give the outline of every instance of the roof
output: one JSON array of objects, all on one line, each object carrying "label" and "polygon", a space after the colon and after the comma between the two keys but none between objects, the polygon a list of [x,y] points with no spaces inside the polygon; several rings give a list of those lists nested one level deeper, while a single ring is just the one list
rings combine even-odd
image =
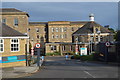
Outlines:
[{"label": "roof", "polygon": [[110,33],[110,31],[99,24],[95,22],[91,21],[92,22],[87,22],[84,26],[80,28],[75,32],[72,34],[84,34],[93,33],[93,27],[100,27],[101,34],[102,33]]},{"label": "roof", "polygon": [[26,36],[27,38],[27,35],[25,35],[21,33],[16,30],[15,30],[12,28],[3,23],[0,23],[1,24],[0,27],[0,37],[23,37],[21,36],[25,37]]},{"label": "roof", "polygon": [[29,22],[29,25],[46,25],[48,23],[46,22]]},{"label": "roof", "polygon": [[14,8],[2,8],[1,10],[0,8],[0,12],[23,12],[19,10]]},{"label": "roof", "polygon": [[0,8],[0,12],[3,12],[0,14],[5,14],[3,15],[8,14],[16,14],[14,15],[20,14],[24,14],[28,16],[29,18],[29,14],[26,12],[24,12],[20,10],[13,8]]},{"label": "roof", "polygon": [[71,24],[85,24],[89,21],[73,21],[71,22],[69,23]]}]

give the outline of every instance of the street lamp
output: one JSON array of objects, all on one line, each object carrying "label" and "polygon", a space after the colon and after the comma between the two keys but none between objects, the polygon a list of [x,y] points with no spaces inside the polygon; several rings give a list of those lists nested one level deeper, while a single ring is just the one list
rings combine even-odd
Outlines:
[{"label": "street lamp", "polygon": [[34,39],[32,37],[31,41],[32,43],[31,52],[32,58],[34,54],[34,41],[33,43]]},{"label": "street lamp", "polygon": [[90,35],[89,46],[89,54],[92,54],[92,46],[94,33],[91,33]]},{"label": "street lamp", "polygon": [[75,42],[76,40],[76,45],[75,49],[76,51],[75,53],[77,56],[78,52],[78,43],[77,45],[78,41],[78,37],[76,37]]}]

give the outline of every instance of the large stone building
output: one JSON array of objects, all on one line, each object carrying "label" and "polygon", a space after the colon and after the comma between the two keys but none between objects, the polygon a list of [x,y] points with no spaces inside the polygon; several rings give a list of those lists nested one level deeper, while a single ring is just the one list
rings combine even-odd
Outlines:
[{"label": "large stone building", "polygon": [[[95,33],[95,30],[99,31],[101,30],[105,30],[108,32],[103,34],[100,33],[100,37],[102,34],[102,37],[105,36],[111,35],[112,37],[111,33],[108,34],[109,31],[105,29],[105,28],[100,25],[99,25],[95,22],[94,21],[94,16],[92,15],[88,17],[90,17],[90,21],[59,21],[41,22],[29,22],[28,20],[29,16],[28,13],[12,8],[4,8],[3,7],[2,12],[0,15],[2,15],[2,22],[14,29],[19,31],[25,34],[26,32],[30,37],[30,39],[28,40],[33,47],[34,45],[34,44],[38,42],[41,43],[41,52],[44,53],[60,52],[61,54],[69,52],[75,52],[76,40],[76,35],[82,35],[79,39],[80,40],[84,41],[85,43],[78,43],[80,47],[87,47],[90,39],[90,35],[91,33]],[[84,28],[88,30],[88,31],[91,30],[90,34],[87,32],[85,32],[87,36],[84,36],[83,34],[84,32]],[[110,39],[108,40],[113,41],[112,39],[110,40]],[[93,36],[94,38],[97,36]],[[81,33],[82,31],[82,34]],[[84,38],[81,38],[82,37]],[[95,39],[94,40],[95,42]]]}]

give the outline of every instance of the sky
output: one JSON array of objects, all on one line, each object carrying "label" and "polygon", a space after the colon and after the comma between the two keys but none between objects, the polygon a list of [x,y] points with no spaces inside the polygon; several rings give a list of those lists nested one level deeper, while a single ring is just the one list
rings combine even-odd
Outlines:
[{"label": "sky", "polygon": [[89,21],[89,14],[92,13],[95,15],[95,21],[103,26],[108,25],[110,25],[110,27],[115,29],[115,31],[118,27],[118,3],[116,2],[3,2],[2,4],[2,8],[14,8],[18,9],[22,11],[28,12],[29,16],[30,14],[29,21],[32,22],[38,22],[55,21]]}]

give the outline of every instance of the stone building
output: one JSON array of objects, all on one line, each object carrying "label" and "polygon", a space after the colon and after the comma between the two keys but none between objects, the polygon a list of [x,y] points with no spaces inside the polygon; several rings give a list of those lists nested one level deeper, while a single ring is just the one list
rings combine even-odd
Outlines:
[{"label": "stone building", "polygon": [[[90,21],[57,21],[39,22],[29,22],[28,20],[29,16],[28,13],[12,8],[4,8],[2,9],[2,13],[0,13],[1,16],[2,14],[2,22],[6,24],[12,28],[19,31],[24,34],[27,33],[28,37],[29,35],[30,37],[28,40],[32,46],[33,48],[36,42],[41,43],[41,52],[44,53],[60,52],[61,54],[69,52],[75,52],[76,41],[75,40],[77,36],[80,41],[80,42],[84,42],[82,43],[78,43],[80,47],[87,47],[89,42],[91,33],[93,33],[96,35],[92,36],[94,37],[94,42],[97,41],[98,37],[99,37],[98,34],[96,34],[96,31],[100,31],[101,30],[106,31],[110,32],[109,31],[100,25],[95,22],[94,19],[94,15],[90,15]],[[104,35],[102,31],[102,34],[100,34],[100,37],[106,37],[108,40],[111,39],[107,37],[111,37],[112,40],[113,35],[110,33],[104,33]],[[83,30],[92,31],[89,33]],[[83,33],[86,33],[86,35],[83,35]],[[28,52],[30,51],[27,48]],[[83,36],[80,36],[81,35]],[[104,39],[103,40],[104,42]]]},{"label": "stone building", "polygon": [[2,14],[2,23],[4,23],[11,27],[11,28],[15,28],[13,29],[17,30],[22,33],[26,33],[27,29],[26,29],[28,26],[29,25],[28,20],[29,16],[28,13],[21,11],[17,9],[11,8],[2,8],[4,9],[0,9],[0,17]]},{"label": "stone building", "polygon": [[26,66],[26,51],[25,47],[26,49],[26,43],[27,45],[26,41],[28,38],[28,36],[21,33],[15,30],[7,25],[3,23],[1,24],[0,22],[0,56],[1,54],[0,59],[0,65],[2,62],[2,66],[1,64],[0,67],[7,67],[22,66]]}]

